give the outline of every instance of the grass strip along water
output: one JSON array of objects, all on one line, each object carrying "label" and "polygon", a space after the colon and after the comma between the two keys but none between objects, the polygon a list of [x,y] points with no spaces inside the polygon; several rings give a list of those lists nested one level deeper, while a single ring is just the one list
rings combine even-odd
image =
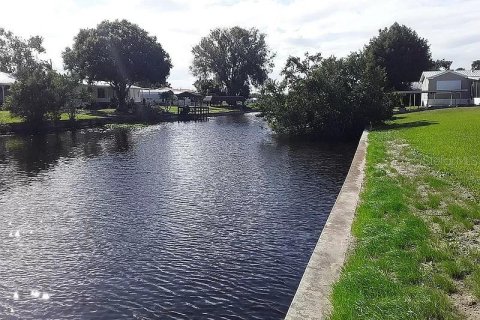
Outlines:
[{"label": "grass strip along water", "polygon": [[[115,109],[109,108],[107,109],[102,109],[94,111],[88,111],[84,110],[76,114],[76,120],[87,120],[104,118],[104,117],[117,115]],[[15,116],[10,113],[10,111],[0,110],[0,124],[13,124],[22,123],[23,119]],[[220,107],[210,107],[208,112],[212,115],[232,113],[240,111],[234,108]],[[178,106],[171,106],[166,108],[170,114],[178,114]],[[66,113],[62,113],[60,117],[60,121],[68,121],[70,116]]]},{"label": "grass strip along water", "polygon": [[[0,124],[11,124],[22,123],[23,119],[19,117],[15,116],[10,113],[10,111],[0,111]],[[87,120],[103,118],[100,116],[98,116],[86,113],[79,113],[75,116],[77,120]],[[60,121],[68,121],[70,116],[66,113],[62,113],[60,116]]]},{"label": "grass strip along water", "polygon": [[480,319],[480,207],[479,203],[480,189],[480,108],[456,108],[421,112],[397,116],[391,123],[370,133],[367,155],[366,178],[352,229],[354,238],[350,252],[339,280],[334,286],[331,298],[333,306],[332,319]]}]

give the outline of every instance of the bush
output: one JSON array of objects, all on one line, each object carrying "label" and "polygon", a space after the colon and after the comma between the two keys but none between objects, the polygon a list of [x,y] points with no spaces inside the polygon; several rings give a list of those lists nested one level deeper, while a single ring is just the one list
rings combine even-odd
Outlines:
[{"label": "bush", "polygon": [[44,120],[59,120],[62,111],[66,111],[74,115],[72,110],[76,109],[75,102],[78,95],[77,88],[78,82],[70,77],[65,75],[61,75],[50,69],[39,66],[30,72],[22,74],[10,88],[10,95],[6,101],[6,108],[10,110],[13,115],[21,117],[30,125],[34,127],[40,126]]},{"label": "bush", "polygon": [[361,54],[354,53],[346,58],[340,59],[333,57],[323,59],[319,54],[311,57],[307,54],[304,60],[294,57],[290,57],[282,73],[286,78],[279,83],[271,81],[264,86],[258,105],[275,132],[297,135],[309,135],[324,138],[346,138],[358,135],[366,126],[373,125],[388,119],[392,116],[393,105],[384,89],[386,83],[384,70],[369,63]]},{"label": "bush", "polygon": [[53,73],[45,70],[42,68],[36,68],[29,73],[24,75],[13,84],[10,89],[10,95],[6,101],[6,107],[10,110],[12,114],[22,118],[31,125],[37,126],[43,122],[47,116],[52,117],[59,113],[56,106],[51,102],[55,99],[51,89],[53,86]]}]

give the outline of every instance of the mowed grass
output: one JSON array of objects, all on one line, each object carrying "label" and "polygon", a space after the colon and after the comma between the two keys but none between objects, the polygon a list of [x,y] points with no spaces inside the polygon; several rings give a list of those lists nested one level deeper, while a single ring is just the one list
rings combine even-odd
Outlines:
[{"label": "mowed grass", "polygon": [[[24,122],[22,118],[11,115],[10,111],[0,111],[0,124],[12,124]],[[86,120],[102,118],[102,117],[95,115],[94,115],[87,113],[79,113],[75,116],[77,120]],[[69,120],[69,115],[66,113],[62,113],[61,116],[60,120],[63,121]]]},{"label": "mowed grass", "polygon": [[108,115],[112,115],[116,113],[116,109],[114,108],[103,108],[105,109],[100,109],[96,111],[99,113]]},{"label": "mowed grass", "polygon": [[[76,120],[88,120],[102,118],[101,116],[94,115],[86,113],[80,113],[76,114]],[[60,120],[62,121],[69,120],[69,115],[66,113],[62,113],[61,116]]]},{"label": "mowed grass", "polygon": [[480,107],[467,107],[465,108],[443,109],[399,115],[393,124],[399,127],[395,128],[403,138],[424,156],[426,162],[438,169],[451,175],[480,195]]},{"label": "mowed grass", "polygon": [[[347,258],[338,282],[334,285],[331,300],[333,308],[329,319],[462,319],[466,316],[456,306],[455,296],[471,296],[480,304],[480,249],[476,243],[479,236],[476,226],[480,221],[480,206],[474,197],[462,197],[465,193],[479,191],[475,185],[480,173],[476,165],[468,165],[456,159],[478,155],[480,108],[460,108],[403,115],[384,128],[370,132],[367,156],[366,175],[360,202],[352,228],[354,247]],[[456,166],[445,165],[447,160],[452,161]],[[436,162],[430,160],[439,157],[444,160]]]},{"label": "mowed grass", "polygon": [[18,123],[22,122],[22,119],[18,117],[12,116],[10,112],[8,111],[0,111],[0,124],[7,124]]},{"label": "mowed grass", "polygon": [[[412,186],[408,186],[409,181],[399,181],[388,176],[386,171],[379,165],[387,156],[384,133],[370,133],[367,158],[366,181],[361,199],[352,228],[352,232],[356,240],[356,247],[347,260],[339,280],[334,286],[332,297],[333,311],[330,319],[455,319],[455,313],[445,294],[434,286],[426,286],[427,281],[421,271],[421,264],[436,259],[442,259],[444,255],[429,239],[430,232],[427,224],[411,212],[406,200],[412,196]],[[452,281],[443,280],[445,288]],[[440,282],[443,278],[436,281]]]}]

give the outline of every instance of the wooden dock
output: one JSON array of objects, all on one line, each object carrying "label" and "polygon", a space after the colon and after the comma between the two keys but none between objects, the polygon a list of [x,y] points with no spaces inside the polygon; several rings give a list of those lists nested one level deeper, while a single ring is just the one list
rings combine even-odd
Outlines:
[{"label": "wooden dock", "polygon": [[206,119],[210,114],[210,107],[208,106],[178,106],[177,110],[177,114],[180,120],[181,119],[195,120]]}]

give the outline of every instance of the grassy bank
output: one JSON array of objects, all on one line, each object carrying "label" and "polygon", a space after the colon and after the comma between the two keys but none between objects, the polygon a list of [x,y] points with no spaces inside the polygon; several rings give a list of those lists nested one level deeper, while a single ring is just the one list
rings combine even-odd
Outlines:
[{"label": "grassy bank", "polygon": [[[77,120],[86,120],[102,118],[102,117],[115,116],[116,114],[116,110],[111,108],[106,109],[102,109],[90,112],[91,111],[82,111],[77,114],[76,117]],[[22,119],[18,117],[13,116],[9,111],[0,111],[0,124],[10,124],[21,123]],[[222,107],[210,107],[210,114],[228,113],[237,111],[237,109],[226,108]],[[177,106],[172,106],[167,108],[169,112],[173,114],[177,114],[178,108]],[[63,121],[69,120],[69,115],[66,113],[62,113],[60,120]]]},{"label": "grassy bank", "polygon": [[[11,124],[20,123],[24,121],[19,117],[16,117],[12,115],[11,115],[10,111],[0,111],[0,124]],[[102,117],[100,116],[94,115],[87,113],[80,113],[76,115],[76,119],[78,120],[82,120],[97,119]],[[65,121],[69,120],[69,115],[66,113],[62,113],[61,116],[60,120]]]},{"label": "grassy bank", "polygon": [[456,109],[429,111],[402,115],[385,127],[370,133],[367,157],[366,178],[360,203],[352,229],[355,240],[339,281],[335,284],[331,298],[333,306],[332,319],[478,319],[480,314],[480,206],[478,202],[480,191],[480,147],[480,108],[460,108]]},{"label": "grassy bank", "polygon": [[454,109],[436,110],[426,112],[421,112],[398,116],[398,120],[394,121],[397,127],[407,127],[402,130],[398,130],[400,137],[404,138],[416,149],[424,155],[424,161],[436,168],[447,173],[467,186],[480,195],[480,108],[458,108]]},{"label": "grassy bank", "polygon": [[1,111],[0,109],[0,124],[4,124],[21,123],[22,121],[22,119],[18,117],[12,116],[10,112],[8,111]]}]

